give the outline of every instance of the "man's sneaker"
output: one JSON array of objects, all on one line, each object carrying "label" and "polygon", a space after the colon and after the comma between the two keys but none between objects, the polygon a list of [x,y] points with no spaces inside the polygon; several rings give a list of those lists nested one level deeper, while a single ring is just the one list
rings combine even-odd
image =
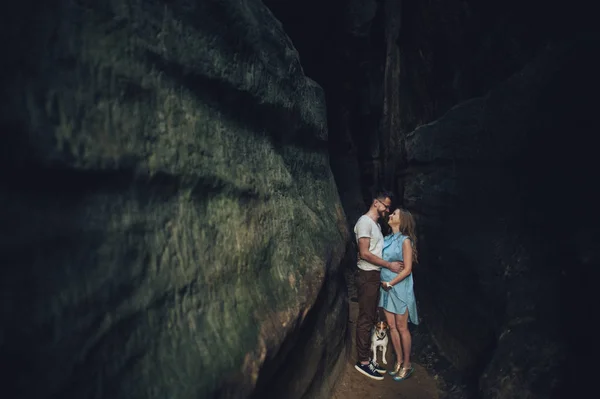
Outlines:
[{"label": "man's sneaker", "polygon": [[357,362],[355,366],[356,369],[363,374],[368,377],[377,380],[382,380],[385,378],[375,370],[375,368],[371,362],[367,363],[369,364],[364,365],[359,362]]},{"label": "man's sneaker", "polygon": [[381,374],[385,374],[387,370],[379,365],[375,360],[372,360],[370,361],[376,371]]}]

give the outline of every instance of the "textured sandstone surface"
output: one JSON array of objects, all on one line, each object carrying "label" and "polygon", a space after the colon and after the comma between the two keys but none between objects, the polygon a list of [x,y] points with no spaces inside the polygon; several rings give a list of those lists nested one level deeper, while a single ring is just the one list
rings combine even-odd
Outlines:
[{"label": "textured sandstone surface", "polygon": [[[2,17],[2,37],[6,39],[1,113],[0,284],[3,300],[0,325],[0,351],[7,391],[15,398],[160,398],[245,397],[269,387],[288,398],[325,395],[336,375],[345,337],[347,315],[344,283],[335,277],[348,233],[328,161],[325,104],[322,89],[303,74],[296,51],[277,20],[260,1],[108,1],[23,1]],[[294,361],[305,365],[294,369]]]}]

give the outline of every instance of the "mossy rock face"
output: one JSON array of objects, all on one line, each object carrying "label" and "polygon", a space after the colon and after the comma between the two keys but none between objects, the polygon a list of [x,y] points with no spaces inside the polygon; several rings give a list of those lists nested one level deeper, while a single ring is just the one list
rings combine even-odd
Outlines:
[{"label": "mossy rock face", "polygon": [[6,301],[1,314],[0,357],[10,365],[8,391],[16,398],[163,398],[246,397],[272,381],[282,397],[324,396],[339,369],[346,328],[345,292],[337,272],[348,235],[343,213],[328,163],[325,105],[321,88],[303,75],[298,55],[279,23],[259,0],[249,1],[157,2],[22,1],[2,17],[2,36],[21,40],[7,45],[6,71],[1,81],[6,95],[0,113],[2,164],[0,286]]}]

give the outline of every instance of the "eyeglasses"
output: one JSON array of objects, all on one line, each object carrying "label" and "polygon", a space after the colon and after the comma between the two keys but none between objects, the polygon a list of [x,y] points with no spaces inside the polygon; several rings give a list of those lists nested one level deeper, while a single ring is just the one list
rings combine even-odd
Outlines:
[{"label": "eyeglasses", "polygon": [[381,201],[380,200],[376,200],[385,207],[388,212],[390,210],[390,206],[392,205],[387,205]]}]

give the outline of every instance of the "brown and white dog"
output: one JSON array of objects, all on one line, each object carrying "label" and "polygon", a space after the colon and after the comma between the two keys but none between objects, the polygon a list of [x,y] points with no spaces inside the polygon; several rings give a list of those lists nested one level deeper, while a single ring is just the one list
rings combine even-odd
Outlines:
[{"label": "brown and white dog", "polygon": [[377,349],[382,350],[382,363],[387,364],[386,358],[386,354],[388,343],[388,327],[387,323],[383,321],[379,321],[375,326],[372,336],[371,343],[371,347],[373,354],[373,361],[376,361],[377,356]]}]

